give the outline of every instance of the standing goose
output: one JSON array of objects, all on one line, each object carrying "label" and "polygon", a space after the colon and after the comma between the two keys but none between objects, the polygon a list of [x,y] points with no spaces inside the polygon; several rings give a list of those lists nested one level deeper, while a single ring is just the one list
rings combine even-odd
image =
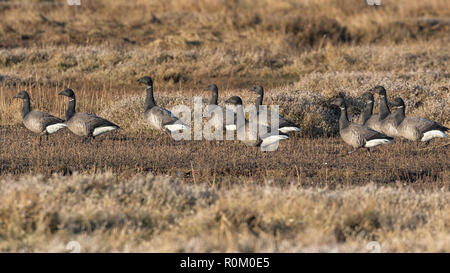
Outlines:
[{"label": "standing goose", "polygon": [[397,125],[398,135],[409,140],[416,141],[421,140],[419,141],[427,142],[436,137],[444,138],[448,137],[446,133],[450,129],[438,123],[424,118],[416,117],[405,117],[405,105],[404,101],[400,98],[395,98],[391,103],[391,104],[395,110],[394,115]]},{"label": "standing goose", "polygon": [[379,128],[378,126],[379,131],[391,137],[398,137],[399,135],[397,128],[398,124],[395,118],[392,114],[389,108],[388,103],[385,87],[381,86],[377,86],[369,90],[371,92],[376,92],[379,96],[379,113],[378,118]]},{"label": "standing goose", "polygon": [[342,97],[338,97],[332,101],[332,104],[338,106],[341,112],[340,115],[339,124],[340,136],[346,143],[355,149],[348,154],[352,153],[358,149],[364,147],[370,152],[370,148],[383,144],[391,144],[393,139],[364,125],[353,123],[348,120],[347,107],[345,101]]},{"label": "standing goose", "polygon": [[137,81],[146,85],[146,95],[144,117],[145,119],[154,129],[163,131],[169,133],[181,130],[188,129],[189,127],[181,122],[178,117],[174,115],[168,110],[155,104],[153,92],[153,81],[149,76],[144,76]]},{"label": "standing goose", "polygon": [[211,118],[216,126],[217,127],[223,126],[224,129],[229,130],[231,131],[236,130],[236,125],[234,124],[234,120],[230,120],[226,119],[226,115],[232,116],[235,114],[227,108],[222,107],[218,105],[218,88],[216,84],[209,84],[207,87],[208,90],[211,91],[211,97],[209,103],[209,110],[212,112],[217,110],[215,109],[221,109],[218,111],[222,111],[222,119],[218,118],[214,116]]},{"label": "standing goose", "polygon": [[376,131],[381,132],[381,124],[379,120],[379,115],[373,115],[374,99],[374,98],[373,94],[369,92],[365,92],[364,94],[363,92],[362,99],[364,100],[365,104],[361,117],[361,124],[366,126]]},{"label": "standing goose", "polygon": [[47,140],[49,134],[53,134],[62,128],[66,127],[63,120],[44,112],[34,111],[31,110],[30,98],[29,94],[25,91],[20,91],[14,98],[23,99],[23,105],[21,113],[24,126],[29,130],[35,133],[39,133],[39,146],[41,143],[41,139],[42,135],[45,135]]},{"label": "standing goose", "polygon": [[[239,137],[240,130],[245,130],[244,140],[242,140],[246,145],[251,146],[260,146],[263,151],[267,151],[272,150],[272,145],[277,144],[279,140],[285,139],[289,138],[287,134],[276,130],[272,130],[268,127],[265,128],[267,133],[262,136],[258,134],[257,130],[252,130],[249,127],[249,121],[245,117],[241,98],[237,96],[233,96],[226,100],[225,103],[233,105],[236,111],[235,122]],[[241,126],[238,121],[238,117],[243,117],[244,121]]]},{"label": "standing goose", "polygon": [[68,107],[66,111],[66,119],[65,123],[69,130],[75,134],[79,136],[89,137],[94,138],[97,136],[107,132],[119,129],[120,127],[114,124],[107,120],[97,116],[93,114],[85,113],[81,112],[79,113],[75,111],[76,101],[75,95],[72,89],[67,88],[58,94],[69,98],[69,102]]},{"label": "standing goose", "polygon": [[369,92],[374,92],[378,94],[379,96],[379,120],[384,120],[387,116],[391,114],[388,104],[387,96],[385,88],[382,86],[375,86],[375,87],[369,90]]},{"label": "standing goose", "polygon": [[[259,95],[256,102],[256,108],[258,115],[258,122],[263,122],[262,124],[266,126],[271,127],[271,115],[272,115],[271,111],[266,108],[264,111],[263,109],[259,109],[262,104],[264,95],[264,90],[262,86],[258,85],[252,88],[251,91]],[[299,131],[301,130],[299,126],[298,126],[293,122],[287,119],[280,115],[278,115],[279,123],[279,131],[286,133],[294,131]],[[265,121],[260,121],[259,118],[260,114],[266,117]]]}]

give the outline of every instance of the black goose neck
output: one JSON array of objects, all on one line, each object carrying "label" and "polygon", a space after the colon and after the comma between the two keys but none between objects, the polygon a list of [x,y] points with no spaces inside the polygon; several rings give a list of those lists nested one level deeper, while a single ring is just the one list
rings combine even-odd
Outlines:
[{"label": "black goose neck", "polygon": [[347,127],[350,123],[348,119],[347,109],[346,105],[342,105],[344,106],[340,106],[340,110],[341,110],[339,122],[340,130],[341,130]]},{"label": "black goose neck", "polygon": [[212,95],[209,102],[210,105],[217,105],[218,103],[218,93],[215,89],[213,92],[212,90]]},{"label": "black goose neck", "polygon": [[263,92],[261,92],[256,100],[256,109],[257,113],[259,113],[259,109],[260,107],[258,106],[262,105],[263,101],[263,96],[264,96]]},{"label": "black goose neck", "polygon": [[66,113],[66,121],[70,120],[75,114],[76,100],[74,95],[73,97],[69,97],[69,101],[68,106]]},{"label": "black goose neck", "polygon": [[405,108],[403,105],[402,107],[398,107],[395,111],[394,113],[394,117],[397,123],[398,124],[402,122],[404,120],[405,116]]},{"label": "black goose neck", "polygon": [[365,107],[363,111],[362,120],[362,124],[365,124],[370,117],[372,116],[373,112],[373,102],[369,102],[371,103],[366,103]]},{"label": "black goose neck", "polygon": [[154,98],[153,91],[153,87],[152,85],[148,85],[146,89],[146,99],[145,103],[146,109],[147,110],[152,108],[157,105],[156,104]]},{"label": "black goose neck", "polygon": [[387,99],[386,95],[380,95],[380,102],[379,119],[381,120],[385,119],[391,112],[388,106]]},{"label": "black goose neck", "polygon": [[21,113],[23,119],[27,115],[30,111],[31,113],[31,107],[30,100],[29,98],[25,98],[23,101],[23,105]]}]

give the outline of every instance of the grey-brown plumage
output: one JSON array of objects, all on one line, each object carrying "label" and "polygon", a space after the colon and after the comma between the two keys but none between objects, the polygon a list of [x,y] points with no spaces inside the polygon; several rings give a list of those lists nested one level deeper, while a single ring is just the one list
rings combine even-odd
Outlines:
[{"label": "grey-brown plumage", "polygon": [[109,121],[93,114],[85,113],[81,112],[79,113],[75,112],[76,100],[73,90],[67,88],[58,94],[69,98],[69,103],[68,108],[66,112],[66,119],[65,123],[69,130],[75,134],[79,136],[89,137],[94,138],[99,135],[107,132],[119,129],[120,127]]},{"label": "grey-brown plumage", "polygon": [[[263,103],[264,91],[263,87],[260,85],[256,85],[250,90],[258,95],[256,103],[256,108],[258,115],[258,122],[268,127],[274,127],[271,120],[272,116],[272,112],[266,108],[260,107]],[[278,114],[278,127],[280,132],[286,133],[294,131],[301,131],[300,127],[293,122]],[[265,117],[260,120],[260,116]]]},{"label": "grey-brown plumage", "polygon": [[438,123],[424,118],[416,117],[405,117],[405,105],[404,101],[400,98],[395,98],[391,103],[395,110],[393,114],[393,119],[397,125],[396,129],[398,136],[402,137],[409,140],[416,141],[422,140],[426,142],[432,139],[437,137],[446,138],[448,137],[446,133],[450,129]]},{"label": "grey-brown plumage", "polygon": [[21,113],[24,126],[29,130],[40,135],[46,135],[46,137],[50,134],[57,132],[59,129],[64,128],[63,120],[45,112],[33,111],[31,109],[30,96],[26,91],[22,91],[17,94],[14,98],[18,98],[23,100],[23,105]]},{"label": "grey-brown plumage", "polygon": [[232,131],[236,130],[236,126],[235,126],[233,117],[234,113],[230,110],[224,107],[218,106],[218,88],[216,84],[209,84],[207,87],[208,90],[211,91],[211,95],[207,109],[211,115],[211,119],[208,121],[216,128],[220,128]]},{"label": "grey-brown plumage", "polygon": [[374,130],[364,125],[354,123],[349,121],[347,113],[347,107],[345,101],[341,96],[333,100],[332,104],[338,106],[341,111],[339,122],[340,137],[344,140],[345,144],[346,143],[354,148],[353,152],[359,148],[366,147],[369,152],[369,148],[384,144],[392,143],[393,138],[392,138]]},{"label": "grey-brown plumage", "polygon": [[146,97],[145,105],[144,118],[154,129],[163,131],[169,133],[176,131],[182,130],[188,128],[188,126],[182,123],[179,118],[174,115],[168,110],[155,104],[153,92],[153,81],[149,76],[145,76],[137,80],[139,83],[143,83],[147,86],[146,91],[147,92]]},{"label": "grey-brown plumage", "polygon": [[397,128],[398,124],[397,120],[393,115],[390,110],[388,104],[387,96],[385,88],[382,86],[377,86],[368,91],[377,93],[379,96],[379,114],[378,118],[379,128],[378,126],[379,131],[391,137],[398,137],[399,135]]},{"label": "grey-brown plumage", "polygon": [[374,98],[373,94],[369,92],[365,92],[362,96],[363,101],[365,102],[365,106],[361,115],[360,121],[362,125],[364,125],[376,131],[381,132],[381,123],[379,119],[379,115],[373,115],[374,99]]},{"label": "grey-brown plumage", "polygon": [[[251,128],[250,122],[245,118],[244,111],[242,105],[242,99],[237,96],[232,96],[224,102],[231,105],[234,107],[235,117],[235,123],[238,136],[238,139],[248,146],[260,146],[263,151],[273,151],[277,146],[279,140],[285,139],[289,138],[287,134],[282,132],[278,130],[272,130],[268,127],[260,124],[256,124],[255,128]],[[259,130],[264,130],[264,133],[263,133]]]}]

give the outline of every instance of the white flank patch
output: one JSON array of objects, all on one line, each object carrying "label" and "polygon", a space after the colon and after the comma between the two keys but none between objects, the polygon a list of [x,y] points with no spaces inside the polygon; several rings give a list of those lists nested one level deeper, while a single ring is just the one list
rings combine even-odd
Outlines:
[{"label": "white flank patch", "polygon": [[377,146],[383,144],[392,144],[393,142],[392,140],[386,139],[375,139],[371,140],[367,142],[366,143],[364,147],[368,148]]},{"label": "white flank patch", "polygon": [[105,126],[103,127],[99,127],[95,128],[93,132],[93,136],[95,136],[117,129],[117,127],[113,126]]},{"label": "white flank patch", "polygon": [[428,141],[436,137],[445,138],[447,138],[448,137],[446,133],[442,131],[438,130],[430,130],[432,131],[425,132],[423,137],[422,137],[421,141]]},{"label": "white flank patch", "polygon": [[235,131],[236,129],[236,125],[232,124],[234,125],[227,125],[225,126],[226,130]]},{"label": "white flank patch", "polygon": [[283,127],[278,130],[284,133],[286,133],[294,131],[301,131],[301,129],[297,127]]},{"label": "white flank patch", "polygon": [[52,134],[56,132],[65,127],[67,127],[67,125],[63,123],[55,123],[57,124],[53,124],[46,127],[46,131],[50,134]]},{"label": "white flank patch", "polygon": [[280,140],[286,139],[290,138],[288,136],[280,135],[272,135],[274,136],[270,136],[264,139],[263,140],[261,144],[262,147],[270,145],[275,143],[279,141]]},{"label": "white flank patch", "polygon": [[169,125],[168,125],[163,126],[169,130],[169,131],[174,132],[172,131],[177,131],[182,130],[190,128],[183,124],[171,124]]}]

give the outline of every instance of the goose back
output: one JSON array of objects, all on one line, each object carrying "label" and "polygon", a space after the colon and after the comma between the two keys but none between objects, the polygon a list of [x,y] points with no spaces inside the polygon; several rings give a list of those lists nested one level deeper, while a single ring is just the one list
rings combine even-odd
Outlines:
[{"label": "goose back", "polygon": [[366,126],[358,124],[352,123],[345,128],[340,131],[340,136],[346,143],[354,148],[367,147],[371,141],[387,139],[392,140],[393,139],[389,137]]},{"label": "goose back", "polygon": [[[443,133],[449,129],[433,121],[424,118],[416,117],[406,117],[400,124],[398,128],[399,135],[409,140],[416,141],[421,140],[425,141],[429,140],[424,137],[427,132],[437,131],[442,132],[440,137],[445,137]],[[440,134],[437,132],[436,137]]]},{"label": "goose back", "polygon": [[362,124],[365,125],[370,128],[376,131],[382,132],[381,125],[381,124],[379,120],[379,115],[373,115]]},{"label": "goose back", "polygon": [[164,108],[158,106],[154,106],[144,112],[144,117],[145,119],[154,129],[167,131],[166,127],[164,126],[169,125],[173,124],[179,120],[176,116],[175,116],[168,110]]},{"label": "goose back", "polygon": [[[75,134],[79,136],[95,136],[105,132],[110,131],[115,129],[119,129],[119,127],[113,123],[107,120],[97,116],[93,114],[85,113],[75,113],[66,123],[67,127]],[[104,128],[103,130],[99,128]]]},{"label": "goose back", "polygon": [[50,133],[48,132],[47,131],[47,127],[54,124],[61,123],[63,122],[63,120],[44,112],[34,111],[30,111],[32,112],[27,113],[23,119],[23,123],[26,128],[35,133],[43,134],[46,133]]}]

